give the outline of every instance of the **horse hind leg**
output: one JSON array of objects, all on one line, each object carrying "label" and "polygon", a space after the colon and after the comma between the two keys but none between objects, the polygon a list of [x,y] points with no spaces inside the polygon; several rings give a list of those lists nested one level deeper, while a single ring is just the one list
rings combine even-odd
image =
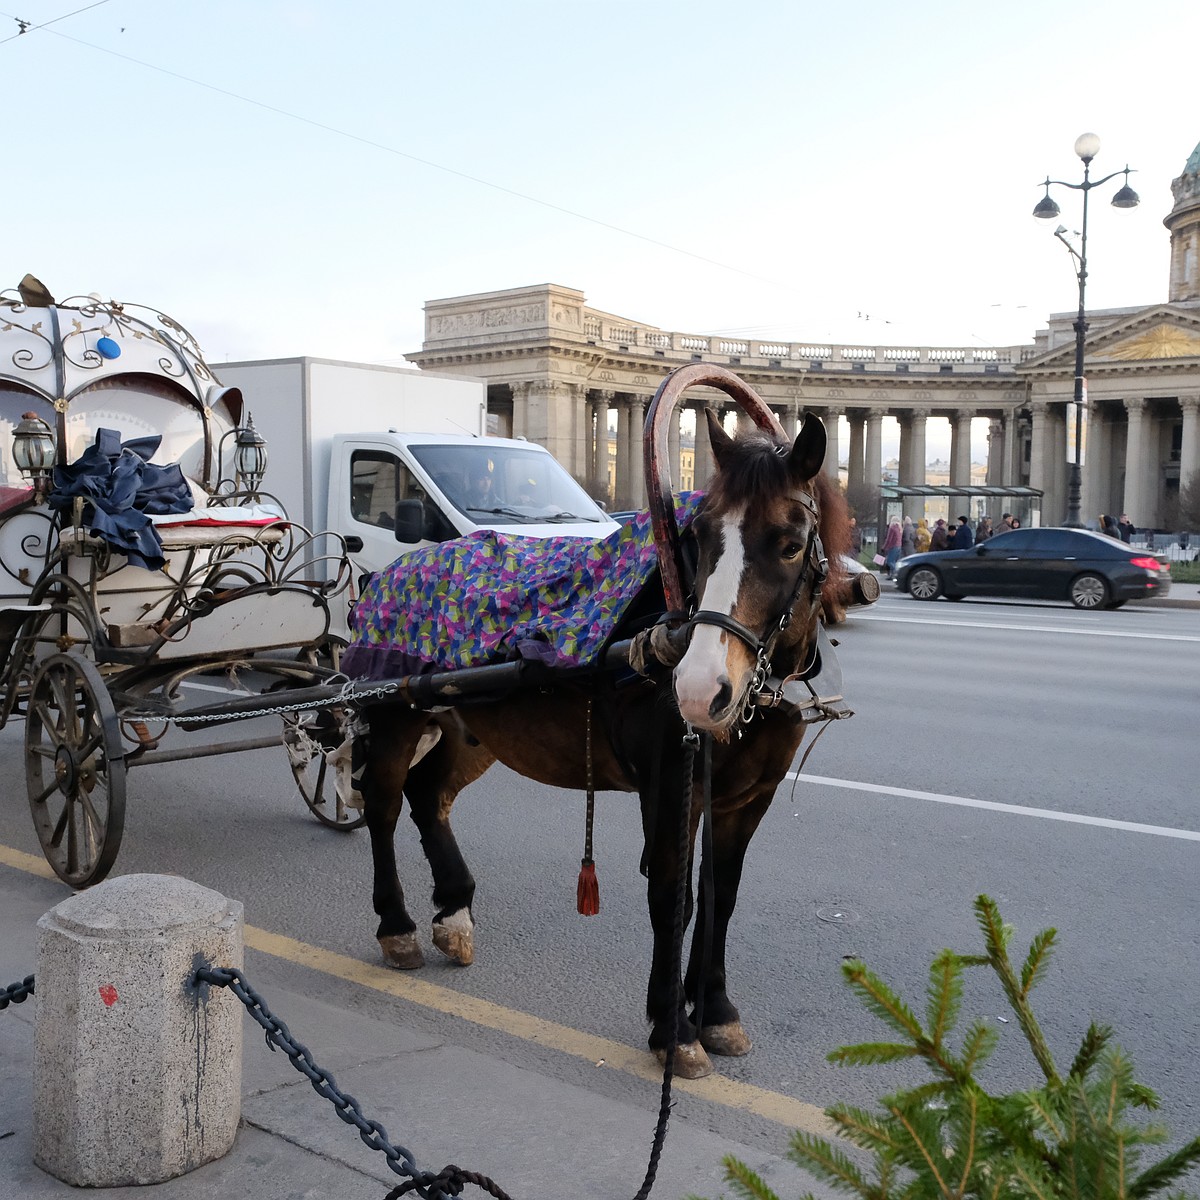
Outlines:
[{"label": "horse hind leg", "polygon": [[432,927],[433,945],[452,961],[466,967],[474,961],[474,922],[471,908],[476,884],[457,844],[449,819],[454,800],[462,789],[483,774],[495,759],[467,730],[456,714],[447,714],[439,718],[443,736],[435,748],[409,771],[405,792],[434,881],[433,899],[436,909]]}]

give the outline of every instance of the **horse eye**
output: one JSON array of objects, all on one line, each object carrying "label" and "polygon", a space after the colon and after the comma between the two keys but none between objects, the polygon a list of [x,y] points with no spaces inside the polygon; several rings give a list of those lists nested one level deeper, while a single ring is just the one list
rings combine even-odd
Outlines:
[{"label": "horse eye", "polygon": [[785,560],[790,561],[794,560],[801,552],[803,548],[801,544],[793,541],[786,544],[782,552],[782,556]]}]

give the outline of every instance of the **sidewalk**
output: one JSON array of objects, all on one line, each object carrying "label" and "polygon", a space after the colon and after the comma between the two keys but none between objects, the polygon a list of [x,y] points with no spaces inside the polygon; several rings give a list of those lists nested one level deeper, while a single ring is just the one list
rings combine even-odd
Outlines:
[{"label": "sidewalk", "polygon": [[[451,1163],[489,1176],[515,1200],[543,1200],[568,1194],[577,1200],[633,1198],[643,1181],[657,1118],[657,1097],[644,1107],[472,1050],[404,1024],[404,1004],[395,1002],[386,1020],[357,1009],[353,985],[322,979],[300,967],[247,949],[245,971],[248,980],[344,1092],[355,1095],[366,1117],[381,1121],[394,1145],[403,1145],[421,1169],[436,1171]],[[245,1017],[242,1125],[229,1155],[164,1184],[88,1191],[88,1195],[120,1200],[380,1200],[404,1178],[391,1173],[381,1153],[370,1150],[281,1053],[270,1053],[258,1025]],[[32,1090],[35,996],[0,1012],[0,1200],[78,1200],[80,1191],[44,1173],[32,1162]],[[678,1200],[689,1193],[715,1200],[728,1190],[721,1181],[721,1157],[731,1152],[763,1177],[784,1200],[813,1189],[813,1181],[777,1155],[724,1139],[676,1111],[671,1120],[652,1198]],[[0,985],[7,986],[36,971],[36,920],[64,897],[60,885],[0,865]],[[350,998],[339,1006],[311,996],[316,989]],[[463,1197],[486,1200],[486,1192],[468,1185]]]},{"label": "sidewalk", "polygon": [[1168,597],[1142,602],[1150,606],[1184,608],[1200,608],[1200,584],[1173,582]]}]

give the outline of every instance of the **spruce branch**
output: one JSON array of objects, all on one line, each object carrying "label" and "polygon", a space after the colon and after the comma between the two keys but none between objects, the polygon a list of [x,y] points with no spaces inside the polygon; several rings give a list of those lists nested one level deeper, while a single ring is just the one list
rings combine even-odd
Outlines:
[{"label": "spruce branch", "polygon": [[1114,1034],[1111,1027],[1091,1022],[1069,1071],[1067,1076],[1082,1078],[1090,1072]]},{"label": "spruce branch", "polygon": [[945,1037],[954,1028],[961,1005],[962,988],[961,967],[956,954],[949,950],[942,950],[931,963],[926,1010],[927,1035],[934,1048],[941,1051]]},{"label": "spruce branch", "polygon": [[1052,953],[1057,932],[1052,928],[1041,932],[1034,937],[1021,972],[1021,998],[1026,998],[1044,971]]},{"label": "spruce branch", "polygon": [[1200,1137],[1196,1137],[1182,1147],[1142,1173],[1130,1183],[1128,1194],[1129,1200],[1141,1200],[1158,1192],[1170,1185],[1200,1162]]},{"label": "spruce branch", "polygon": [[779,1200],[779,1198],[760,1176],[731,1155],[726,1155],[722,1160],[726,1180],[737,1195],[741,1196],[744,1200]]},{"label": "spruce branch", "polygon": [[868,1010],[902,1034],[906,1034],[915,1042],[921,1039],[923,1031],[916,1017],[908,1007],[883,981],[857,959],[842,964],[843,974],[850,985],[859,995]]}]

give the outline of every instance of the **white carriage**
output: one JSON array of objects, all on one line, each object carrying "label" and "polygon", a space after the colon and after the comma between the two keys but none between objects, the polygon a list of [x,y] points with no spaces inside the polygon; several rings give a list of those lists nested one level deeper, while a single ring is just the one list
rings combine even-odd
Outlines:
[{"label": "white carriage", "polygon": [[160,745],[194,706],[201,690],[210,710],[214,685],[226,692],[233,707],[276,688],[324,684],[336,673],[329,605],[349,603],[350,568],[338,535],[305,531],[260,487],[267,455],[237,389],[221,387],[186,328],[155,310],[83,296],[57,302],[29,275],[17,290],[0,292],[0,724],[24,715],[26,775],[31,809],[42,849],[57,875],[77,888],[100,881],[115,861],[123,830],[126,771],[135,766],[282,744],[305,801],[321,822],[345,830],[362,823],[327,777],[327,758],[344,738],[344,714],[337,708],[285,715],[282,735],[167,748]]}]

